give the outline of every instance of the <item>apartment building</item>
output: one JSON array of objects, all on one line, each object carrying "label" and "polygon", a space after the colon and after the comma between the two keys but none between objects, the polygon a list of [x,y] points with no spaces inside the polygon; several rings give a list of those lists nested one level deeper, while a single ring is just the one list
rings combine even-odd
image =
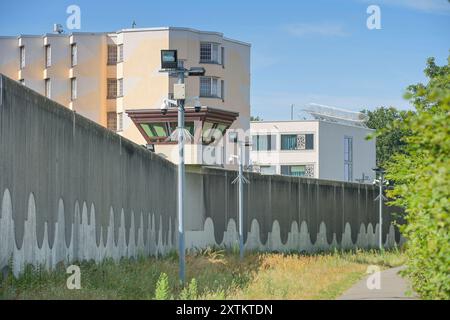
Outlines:
[{"label": "apartment building", "polygon": [[315,105],[305,109],[302,120],[280,121],[265,121],[251,122],[252,144],[251,159],[254,170],[264,174],[275,174],[307,177],[350,182],[371,183],[375,177],[372,169],[376,164],[376,157],[375,140],[366,140],[366,137],[374,131],[366,127],[363,115],[361,114],[324,106]]},{"label": "apartment building", "polygon": [[[177,49],[180,68],[204,67],[206,71],[204,77],[186,77],[186,114],[191,116],[187,126],[194,139],[186,146],[186,163],[205,164],[204,155],[213,140],[215,146],[221,144],[221,153],[226,154],[225,149],[234,150],[236,146],[229,146],[226,138],[211,140],[211,127],[225,134],[228,129],[238,129],[244,132],[250,129],[250,44],[224,37],[222,33],[201,31],[187,28],[163,27],[154,28],[126,29],[108,33],[97,33],[77,32],[69,34],[23,35],[16,37],[0,37],[0,72],[88,118],[139,144],[153,145],[156,152],[175,162],[178,156],[175,143],[171,138],[176,127],[172,112],[165,118],[158,113],[164,98],[171,98],[176,77],[160,72],[160,49]],[[195,114],[192,97],[198,97],[202,107],[201,112]],[[208,164],[216,164],[225,159],[225,154],[217,162]]]}]

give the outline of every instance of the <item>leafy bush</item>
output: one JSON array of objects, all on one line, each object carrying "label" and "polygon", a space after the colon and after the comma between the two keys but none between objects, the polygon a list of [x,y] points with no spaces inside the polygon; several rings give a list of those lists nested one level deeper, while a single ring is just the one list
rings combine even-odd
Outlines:
[{"label": "leafy bush", "polygon": [[165,300],[169,299],[170,291],[168,276],[166,273],[161,273],[161,274],[157,282],[155,292],[155,299],[158,300]]},{"label": "leafy bush", "polygon": [[180,294],[180,299],[183,300],[194,300],[198,298],[198,289],[196,281],[194,277],[189,284],[189,285],[183,288]]},{"label": "leafy bush", "polygon": [[406,96],[414,105],[417,112],[409,114],[403,121],[395,123],[399,128],[410,132],[404,139],[405,145],[401,153],[397,153],[387,165],[387,178],[394,181],[395,185],[393,189],[389,191],[389,196],[394,198],[393,204],[404,207],[406,212],[405,218],[406,222],[401,228],[402,234],[407,238],[406,251],[408,259],[407,268],[405,272],[412,280],[414,289],[425,299],[450,299],[450,153],[450,56],[447,65],[440,67],[436,65],[433,58],[429,58],[425,72],[430,81],[426,85],[420,84],[409,86]]}]

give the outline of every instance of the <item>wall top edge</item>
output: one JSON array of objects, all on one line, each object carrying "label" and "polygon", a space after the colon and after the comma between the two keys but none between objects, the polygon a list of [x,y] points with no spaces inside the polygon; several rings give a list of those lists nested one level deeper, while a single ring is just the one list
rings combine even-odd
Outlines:
[{"label": "wall top edge", "polygon": [[176,27],[168,26],[166,27],[161,27],[139,28],[133,28],[121,29],[115,32],[74,32],[61,34],[51,33],[46,33],[43,35],[39,35],[23,34],[16,36],[0,36],[0,38],[25,38],[34,37],[38,38],[41,37],[69,37],[75,35],[75,36],[92,35],[104,35],[115,36],[122,33],[140,32],[161,31],[182,31],[191,32],[204,35],[212,35],[220,37],[225,41],[233,42],[238,44],[247,46],[251,47],[250,43],[226,37],[221,32],[209,31],[202,31],[197,29],[184,27]]}]

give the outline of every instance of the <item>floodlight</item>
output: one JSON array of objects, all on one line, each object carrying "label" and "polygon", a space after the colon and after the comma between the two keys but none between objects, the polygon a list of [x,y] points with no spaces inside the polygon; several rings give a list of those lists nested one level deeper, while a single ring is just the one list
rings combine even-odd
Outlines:
[{"label": "floodlight", "polygon": [[178,65],[177,54],[177,50],[161,50],[161,67],[163,70],[166,69],[177,69]]},{"label": "floodlight", "polygon": [[188,70],[188,75],[191,76],[203,76],[205,73],[205,69],[202,67],[193,67]]}]

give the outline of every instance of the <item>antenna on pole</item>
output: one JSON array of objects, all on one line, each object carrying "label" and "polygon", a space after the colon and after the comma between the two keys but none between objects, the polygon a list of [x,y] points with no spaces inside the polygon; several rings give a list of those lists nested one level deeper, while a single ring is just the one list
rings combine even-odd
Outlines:
[{"label": "antenna on pole", "polygon": [[53,32],[58,34],[62,34],[64,31],[63,26],[60,24],[55,23],[54,25],[53,23]]},{"label": "antenna on pole", "polygon": [[135,28],[137,24],[136,24],[135,20],[133,20],[131,28],[135,29],[133,28]]},{"label": "antenna on pole", "polygon": [[243,225],[244,217],[244,184],[249,184],[250,182],[244,175],[244,165],[245,147],[250,146],[250,143],[245,141],[238,141],[238,134],[234,133],[229,135],[230,142],[237,143],[239,147],[237,155],[232,155],[230,159],[237,159],[239,168],[238,174],[236,178],[232,181],[232,185],[238,183],[238,203],[239,237],[240,259],[242,260],[244,256],[244,229]]}]

